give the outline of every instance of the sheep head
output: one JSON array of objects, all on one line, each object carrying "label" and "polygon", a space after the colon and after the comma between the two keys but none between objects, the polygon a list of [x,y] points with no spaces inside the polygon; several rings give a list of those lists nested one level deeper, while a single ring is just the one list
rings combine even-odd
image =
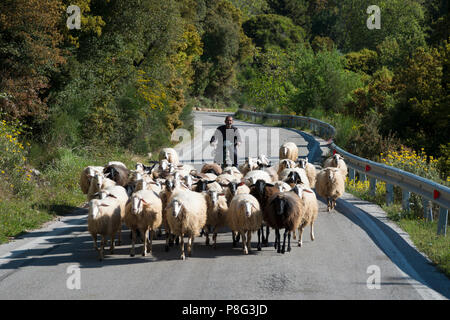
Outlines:
[{"label": "sheep head", "polygon": [[101,200],[95,199],[94,199],[89,202],[89,209],[88,216],[91,218],[96,219],[99,215],[100,211],[99,207],[103,206],[106,207],[110,205],[101,202]]},{"label": "sheep head", "polygon": [[172,203],[172,215],[174,218],[178,218],[179,217],[183,207],[183,205],[180,201],[175,199]]},{"label": "sheep head", "polygon": [[299,160],[298,167],[305,169],[307,164],[308,164],[308,159],[306,158],[300,158]]},{"label": "sheep head", "polygon": [[143,212],[143,206],[148,204],[145,200],[137,196],[133,196],[132,199],[131,204],[132,202],[132,213],[137,215]]},{"label": "sheep head", "polygon": [[257,208],[252,202],[246,201],[244,204],[245,214],[247,218],[251,217],[252,213],[252,209],[253,207],[256,211],[257,209]]}]

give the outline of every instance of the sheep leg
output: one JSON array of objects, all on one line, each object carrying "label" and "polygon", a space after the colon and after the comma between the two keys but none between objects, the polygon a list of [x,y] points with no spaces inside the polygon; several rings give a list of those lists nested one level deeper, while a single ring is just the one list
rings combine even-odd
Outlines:
[{"label": "sheep leg", "polygon": [[217,231],[216,233],[216,229],[218,228],[214,227],[213,232],[213,238],[212,236],[213,242],[213,248],[216,249]]},{"label": "sheep leg", "polygon": [[262,247],[261,249],[261,233],[263,233],[262,226],[260,230],[259,228],[257,232],[258,237],[257,250],[260,251],[261,251]]},{"label": "sheep leg", "polygon": [[296,240],[296,231],[294,228],[293,233],[293,240]]},{"label": "sheep leg", "polygon": [[313,228],[314,224],[314,221],[312,221],[311,224],[310,236],[312,241],[314,241],[315,237],[314,236],[314,226]]},{"label": "sheep leg", "polygon": [[286,253],[285,252],[285,247],[287,232],[289,232],[285,229],[283,236],[283,243],[281,251],[282,254]]},{"label": "sheep leg", "polygon": [[99,250],[97,244],[97,234],[93,234],[93,232],[91,235],[93,239],[93,242],[94,250],[97,251]]},{"label": "sheep leg", "polygon": [[263,239],[263,243],[265,247],[269,246],[269,236],[270,230],[269,226],[266,225],[266,235],[264,241]]},{"label": "sheep leg", "polygon": [[248,252],[252,251],[251,250],[251,233],[253,232],[249,231],[247,233],[247,244]]},{"label": "sheep leg", "polygon": [[106,239],[106,238],[103,234],[102,237],[100,246],[99,255],[99,259],[101,262],[104,258],[104,250]]},{"label": "sheep leg", "polygon": [[209,226],[206,226],[205,229],[202,229],[202,232],[204,232],[206,240],[205,238],[205,245],[209,245],[210,244],[209,237]]},{"label": "sheep leg", "polygon": [[193,250],[193,246],[194,236],[192,235],[188,237],[187,252],[189,257],[191,257],[192,252]]},{"label": "sheep leg", "polygon": [[276,246],[275,244],[277,251],[277,253],[281,253],[281,241],[279,229],[277,229],[275,230],[276,236]]},{"label": "sheep leg", "polygon": [[136,231],[135,229],[131,229],[132,245],[130,253],[130,256],[133,257],[135,256],[135,249],[136,235]]},{"label": "sheep leg", "polygon": [[113,233],[112,235],[111,233],[110,240],[111,238],[110,253],[113,254],[114,254],[115,243],[114,239],[115,241],[115,233]]},{"label": "sheep leg", "polygon": [[147,254],[148,244],[149,230],[148,228],[145,230],[140,231],[144,234],[144,235],[142,256],[146,256]]},{"label": "sheep leg", "polygon": [[169,243],[170,233],[169,235],[166,231],[166,238],[165,251],[168,252],[169,250]]},{"label": "sheep leg", "polygon": [[181,242],[180,240],[181,248],[181,259],[184,260],[186,259],[185,256],[184,250],[185,252],[184,243],[184,235],[182,232],[180,236],[181,238]]},{"label": "sheep leg", "polygon": [[242,242],[244,254],[248,254],[248,250],[247,248],[245,236],[245,232],[241,232],[242,240]]},{"label": "sheep leg", "polygon": [[304,225],[300,225],[302,226],[299,226],[299,235],[298,246],[301,247],[302,245],[302,238],[304,227]]},{"label": "sheep leg", "polygon": [[149,255],[152,255],[152,241],[154,236],[156,236],[156,232],[150,229],[150,236],[149,240],[150,244],[149,242],[149,247],[147,252],[151,254]]},{"label": "sheep leg", "polygon": [[121,238],[121,228],[122,230],[121,224],[118,230],[118,241],[117,246],[120,246],[121,244],[122,239]]},{"label": "sheep leg", "polygon": [[[289,230],[288,235],[288,244],[287,251],[290,252],[291,250],[290,240],[291,238],[291,233]],[[294,232],[295,234],[295,230],[294,228]]]},{"label": "sheep leg", "polygon": [[236,246],[238,243],[240,238],[240,234],[238,232],[234,231],[232,231],[233,247],[237,247]]}]

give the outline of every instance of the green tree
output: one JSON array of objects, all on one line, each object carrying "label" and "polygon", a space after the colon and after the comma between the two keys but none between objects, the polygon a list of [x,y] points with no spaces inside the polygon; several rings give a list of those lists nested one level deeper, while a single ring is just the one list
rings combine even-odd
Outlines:
[{"label": "green tree", "polygon": [[304,41],[306,34],[302,28],[293,24],[291,19],[289,18],[274,14],[263,14],[252,17],[243,24],[243,28],[246,35],[252,39],[257,47],[263,48],[265,50],[272,46],[276,46],[283,49],[286,49],[298,43],[302,43]]}]

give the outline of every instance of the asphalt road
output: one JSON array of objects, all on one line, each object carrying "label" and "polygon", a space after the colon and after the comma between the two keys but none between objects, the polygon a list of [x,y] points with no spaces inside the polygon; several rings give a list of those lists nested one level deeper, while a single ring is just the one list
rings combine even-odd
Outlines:
[{"label": "asphalt road", "polygon": [[[277,254],[273,247],[263,247],[261,252],[256,250],[256,233],[252,239],[252,252],[244,256],[241,247],[233,248],[231,244],[231,234],[225,230],[218,235],[217,250],[205,245],[204,238],[196,238],[192,256],[182,262],[179,248],[173,247],[168,253],[164,251],[164,239],[153,241],[153,256],[140,257],[142,245],[138,244],[136,257],[130,257],[129,230],[123,232],[124,245],[117,247],[113,256],[107,250],[105,261],[99,262],[87,229],[86,209],[79,208],[73,214],[63,217],[41,229],[29,233],[10,243],[0,246],[0,299],[197,299],[201,300],[232,299],[256,300],[261,299],[285,300],[294,299],[400,299],[450,299],[450,280],[441,273],[421,254],[415,249],[404,232],[387,220],[378,207],[345,194],[333,213],[327,213],[325,204],[320,200],[319,215],[315,225],[315,241],[309,240],[309,226],[305,231],[301,249],[294,241],[291,253]],[[279,144],[285,141],[293,141],[300,147],[300,156],[309,156],[311,161],[320,159],[324,143],[289,129],[270,128],[234,121],[249,136],[239,152],[240,157],[265,153],[273,160],[277,159]],[[194,140],[182,143],[176,148],[183,153],[182,159],[199,167],[202,160],[211,162],[212,158],[208,142],[215,127],[223,123],[224,114],[196,112],[195,116],[197,128]],[[196,152],[190,155],[189,148]],[[257,143],[252,132],[256,132]],[[274,240],[273,230],[270,241]]]}]

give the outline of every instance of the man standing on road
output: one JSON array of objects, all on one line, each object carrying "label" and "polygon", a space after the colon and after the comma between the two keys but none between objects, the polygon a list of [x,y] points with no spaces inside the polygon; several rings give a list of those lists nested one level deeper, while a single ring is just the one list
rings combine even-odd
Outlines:
[{"label": "man standing on road", "polygon": [[233,166],[237,167],[238,164],[237,159],[237,147],[242,143],[240,133],[238,128],[232,125],[233,123],[233,117],[228,115],[225,119],[225,125],[219,126],[216,130],[210,141],[211,146],[216,146],[216,153],[215,157],[214,162],[221,164],[223,168],[231,163],[227,163],[227,151],[229,152],[230,158],[233,162]]}]

